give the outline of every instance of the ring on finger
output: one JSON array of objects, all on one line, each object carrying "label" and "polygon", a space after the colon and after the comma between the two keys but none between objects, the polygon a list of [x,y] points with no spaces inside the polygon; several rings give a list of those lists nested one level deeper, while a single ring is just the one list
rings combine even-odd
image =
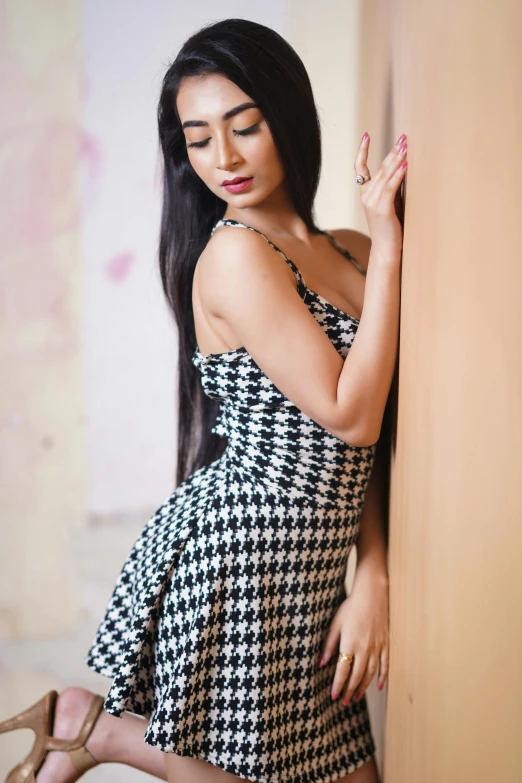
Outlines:
[{"label": "ring on finger", "polygon": [[355,182],[358,184],[363,184],[367,181],[371,179],[371,174],[366,175],[366,176],[358,174],[357,174],[355,178]]},{"label": "ring on finger", "polygon": [[340,661],[346,661],[350,663],[351,663],[355,655],[347,653],[339,652],[338,659]]}]

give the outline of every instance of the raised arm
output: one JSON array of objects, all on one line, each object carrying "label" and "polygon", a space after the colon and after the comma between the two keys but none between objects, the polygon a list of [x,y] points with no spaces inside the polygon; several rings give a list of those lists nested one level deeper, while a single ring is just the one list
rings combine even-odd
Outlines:
[{"label": "raised arm", "polygon": [[[342,358],[300,297],[293,272],[278,253],[256,231],[238,231],[224,225],[215,232],[201,257],[200,295],[211,312],[226,321],[257,364],[283,394],[308,416],[343,441],[356,446],[370,445],[377,441],[395,364],[398,339],[401,241],[392,242],[392,232],[380,212],[393,209],[393,199],[403,176],[399,165],[403,157],[394,150],[387,157],[375,178],[374,196],[379,209],[377,227],[382,227],[377,242],[373,237],[369,258],[363,308],[358,330],[346,359]],[[379,189],[390,204],[384,207],[375,191]]]}]

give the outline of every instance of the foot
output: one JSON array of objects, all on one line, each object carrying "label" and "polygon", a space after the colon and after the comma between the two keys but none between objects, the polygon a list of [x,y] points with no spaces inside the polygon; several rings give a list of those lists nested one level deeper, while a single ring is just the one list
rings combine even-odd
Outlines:
[{"label": "foot", "polygon": [[[63,690],[59,695],[56,703],[53,728],[53,736],[63,739],[73,739],[78,735],[92,700],[94,694],[85,688],[70,687]],[[37,783],[73,783],[80,778],[82,774],[73,763],[65,751],[49,751],[36,777]],[[101,761],[103,756],[103,733],[99,729],[100,719],[103,715],[103,709],[85,745],[86,748],[96,760]]]}]

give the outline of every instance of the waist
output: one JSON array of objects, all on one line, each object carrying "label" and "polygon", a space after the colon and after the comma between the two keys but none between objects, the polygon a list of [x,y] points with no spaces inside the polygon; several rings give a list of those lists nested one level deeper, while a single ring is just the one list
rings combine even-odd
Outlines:
[{"label": "waist", "polygon": [[361,505],[373,463],[375,446],[357,447],[347,444],[323,428],[296,408],[282,410],[257,412],[242,416],[240,412],[233,416],[222,417],[219,425],[213,429],[228,438],[228,442],[223,456],[228,470],[234,471],[239,481],[257,484],[269,491],[287,499],[301,500],[316,505],[333,505],[340,509],[357,507]]}]

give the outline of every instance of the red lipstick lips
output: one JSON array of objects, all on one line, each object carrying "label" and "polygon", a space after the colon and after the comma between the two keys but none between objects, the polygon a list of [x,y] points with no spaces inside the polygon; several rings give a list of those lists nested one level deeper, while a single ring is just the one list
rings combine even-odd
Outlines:
[{"label": "red lipstick lips", "polygon": [[223,180],[221,184],[224,186],[226,185],[235,184],[239,182],[243,181],[250,178],[242,177],[235,177],[234,179],[230,180]]},{"label": "red lipstick lips", "polygon": [[250,185],[253,180],[253,177],[248,178],[240,177],[236,177],[231,180],[224,180],[221,185],[229,192],[233,193],[237,193],[242,191],[246,189]]}]

